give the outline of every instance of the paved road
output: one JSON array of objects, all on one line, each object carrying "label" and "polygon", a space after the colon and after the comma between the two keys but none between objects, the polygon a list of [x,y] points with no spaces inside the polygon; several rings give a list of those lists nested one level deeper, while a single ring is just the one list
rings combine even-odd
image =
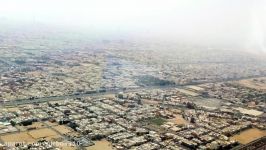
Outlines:
[{"label": "paved road", "polygon": [[14,100],[10,101],[0,104],[0,105],[5,106],[11,106],[22,105],[26,104],[41,103],[51,101],[56,101],[70,99],[85,97],[93,97],[104,96],[112,94],[116,94],[120,92],[135,92],[143,90],[155,89],[159,89],[176,88],[181,88],[181,86],[165,86],[157,87],[153,86],[155,87],[137,88],[138,89],[119,90],[112,90],[104,92],[99,92],[88,94],[81,94],[65,95],[61,96],[47,97],[38,98],[30,100],[28,99]]},{"label": "paved road", "polygon": [[186,86],[193,85],[197,85],[205,83],[215,83],[229,81],[235,81],[244,79],[248,79],[258,77],[266,77],[264,76],[254,76],[252,77],[247,77],[235,79],[230,79],[217,81],[209,82],[204,82],[192,84],[182,85],[177,85],[161,86],[157,86],[143,87],[135,89],[131,89],[123,90],[122,89],[116,90],[111,90],[104,92],[99,92],[88,94],[80,94],[76,95],[76,94],[71,95],[67,95],[51,97],[46,97],[38,98],[31,100],[28,99],[14,100],[3,103],[0,104],[0,105],[5,106],[14,106],[27,104],[40,103],[51,101],[55,101],[62,100],[70,99],[82,97],[87,97],[91,96],[92,97],[103,96],[112,94],[116,94],[120,92],[135,92],[143,90],[158,89],[177,88],[183,88]]}]

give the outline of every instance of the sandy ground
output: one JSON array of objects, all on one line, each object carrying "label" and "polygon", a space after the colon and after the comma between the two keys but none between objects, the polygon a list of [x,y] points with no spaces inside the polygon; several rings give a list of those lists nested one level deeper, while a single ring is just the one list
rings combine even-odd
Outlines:
[{"label": "sandy ground", "polygon": [[8,111],[12,112],[16,112],[19,111],[19,108],[15,107],[10,107],[12,108],[8,108]]},{"label": "sandy ground", "polygon": [[202,91],[205,89],[198,86],[196,86],[190,85],[192,86],[187,86],[188,90],[197,91],[195,92]]},{"label": "sandy ground", "polygon": [[60,147],[60,149],[65,150],[76,150],[76,148],[75,147],[71,147],[67,146],[69,147],[66,146],[64,147]]},{"label": "sandy ground", "polygon": [[242,144],[246,144],[252,141],[261,137],[266,136],[266,130],[262,130],[255,128],[251,128],[253,129],[249,129],[242,132],[231,137],[231,139],[235,140],[241,143]]},{"label": "sandy ground", "polygon": [[49,126],[56,126],[59,125],[55,122],[45,121],[45,123]]},{"label": "sandy ground", "polygon": [[55,136],[58,134],[56,132],[51,129],[47,128],[45,128],[43,129],[33,130],[28,132],[29,134],[30,135],[35,139],[43,138],[48,137]]},{"label": "sandy ground", "polygon": [[[38,129],[24,132],[16,133],[0,136],[0,139],[4,142],[8,144],[8,142],[20,142],[31,143],[36,142],[40,139],[44,139],[48,141],[55,141],[62,142],[64,141],[63,137],[56,132],[49,128],[41,128],[43,129]],[[73,147],[72,147],[66,143],[66,144],[61,145],[57,145],[64,150],[73,150],[77,148]],[[57,126],[56,129],[62,129],[61,132],[67,132],[68,129],[63,126]],[[14,144],[15,143],[10,143],[13,144]],[[15,145],[11,145],[13,146]]]},{"label": "sandy ground", "polygon": [[[257,90],[261,90],[266,91],[266,77],[262,77],[264,78],[256,78],[257,81],[254,81],[254,79],[241,80],[236,83],[240,84],[242,86],[255,89]],[[262,81],[260,80],[264,81],[264,83],[259,81]]]},{"label": "sandy ground", "polygon": [[115,94],[107,94],[109,95],[105,95],[102,97],[109,98],[115,98]]},{"label": "sandy ground", "polygon": [[143,99],[141,100],[143,104],[156,105],[160,102],[158,101],[146,99]]},{"label": "sandy ground", "polygon": [[5,135],[0,137],[3,142],[25,142],[30,143],[35,141],[35,139],[30,136],[27,132],[22,132],[18,133]]},{"label": "sandy ground", "polygon": [[74,132],[67,133],[67,135],[72,136],[80,137],[82,135],[79,133],[74,131]]},{"label": "sandy ground", "polygon": [[31,125],[27,126],[27,128],[34,128],[38,129],[46,127],[46,125],[40,122],[35,122]]},{"label": "sandy ground", "polygon": [[57,126],[53,126],[53,130],[54,129],[61,133],[62,134],[64,134],[72,132],[71,129],[63,125],[59,125]]},{"label": "sandy ground", "polygon": [[27,128],[24,126],[17,125],[15,126],[20,132],[27,131]]},{"label": "sandy ground", "polygon": [[44,138],[45,140],[50,141],[59,141],[57,140],[62,139],[62,136],[58,135],[53,135],[55,136],[49,136]]},{"label": "sandy ground", "polygon": [[178,91],[184,94],[192,96],[199,96],[199,94],[189,90],[183,89],[177,89]]},{"label": "sandy ground", "polygon": [[92,146],[85,148],[88,150],[114,150],[114,147],[113,149],[111,143],[106,140],[100,140],[102,141],[97,141],[93,142],[96,144]]},{"label": "sandy ground", "polygon": [[174,123],[178,125],[184,125],[188,124],[188,121],[184,120],[186,119],[183,119],[181,115],[175,115],[175,118],[171,119],[169,119],[169,121]]}]

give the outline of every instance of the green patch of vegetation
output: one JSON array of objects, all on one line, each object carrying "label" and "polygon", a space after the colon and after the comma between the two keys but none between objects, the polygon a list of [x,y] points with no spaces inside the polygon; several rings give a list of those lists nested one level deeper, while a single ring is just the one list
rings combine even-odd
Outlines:
[{"label": "green patch of vegetation", "polygon": [[156,77],[148,75],[143,75],[145,76],[139,76],[138,79],[138,84],[140,84],[148,86],[161,86],[172,85],[176,84],[174,82],[162,79],[160,79]]},{"label": "green patch of vegetation", "polygon": [[166,121],[164,118],[158,117],[154,117],[156,118],[150,118],[148,121],[149,123],[160,126],[164,124]]}]

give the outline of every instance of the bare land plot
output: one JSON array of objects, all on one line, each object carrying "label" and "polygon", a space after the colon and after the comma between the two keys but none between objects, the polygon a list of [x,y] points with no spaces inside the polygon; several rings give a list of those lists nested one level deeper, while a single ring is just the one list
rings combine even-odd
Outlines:
[{"label": "bare land plot", "polygon": [[251,128],[253,129],[249,129],[239,133],[240,134],[237,134],[231,137],[231,139],[235,140],[242,144],[246,144],[252,141],[260,138],[264,136],[266,136],[266,130],[262,130],[255,128]]},{"label": "bare land plot", "polygon": [[85,148],[88,150],[114,150],[114,149],[111,144],[111,143],[106,140],[103,140],[99,141],[95,141],[95,145]]},{"label": "bare land plot", "polygon": [[72,132],[71,129],[63,125],[59,125],[57,126],[53,126],[53,130],[54,129],[61,133],[62,134],[64,134]]},{"label": "bare land plot", "polygon": [[186,95],[193,96],[199,96],[199,94],[189,90],[183,89],[177,89],[178,91]]},{"label": "bare land plot", "polygon": [[52,136],[56,136],[58,134],[56,132],[51,129],[47,128],[43,128],[45,129],[40,129],[27,132],[30,134],[28,135],[30,135],[35,139],[44,138]]},{"label": "bare land plot", "polygon": [[183,116],[179,115],[175,115],[175,118],[171,119],[169,119],[169,121],[178,125],[184,125],[188,124],[188,121],[181,117]]},{"label": "bare land plot", "polygon": [[0,136],[1,140],[6,143],[9,142],[22,142],[31,143],[36,141],[35,139],[26,132],[21,132],[19,133],[11,134]]},{"label": "bare land plot", "polygon": [[251,79],[241,80],[237,82],[236,83],[242,86],[258,90],[266,91],[266,77],[261,77],[263,78],[257,78]]}]

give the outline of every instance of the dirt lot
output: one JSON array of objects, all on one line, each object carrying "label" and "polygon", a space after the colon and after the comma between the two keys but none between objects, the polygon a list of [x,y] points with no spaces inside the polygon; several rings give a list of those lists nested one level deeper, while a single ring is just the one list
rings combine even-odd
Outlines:
[{"label": "dirt lot", "polygon": [[105,140],[100,140],[102,141],[95,141],[95,145],[85,148],[88,150],[114,150],[114,147],[113,149],[111,143]]},{"label": "dirt lot", "polygon": [[45,140],[50,141],[60,141],[63,137],[59,135],[55,135],[53,136],[49,136],[44,138]]},{"label": "dirt lot", "polygon": [[60,147],[60,149],[65,150],[76,150],[76,148],[74,147],[66,146],[64,147]]},{"label": "dirt lot", "polygon": [[171,119],[169,119],[169,121],[174,123],[178,125],[184,125],[188,124],[188,121],[184,120],[186,119],[183,119],[181,115],[175,115],[175,118]]},{"label": "dirt lot", "polygon": [[266,136],[266,131],[264,130],[260,130],[256,128],[251,128],[253,129],[249,129],[242,132],[231,137],[231,139],[233,139],[241,143],[242,144],[246,144],[252,141],[261,137]]},{"label": "dirt lot", "polygon": [[191,96],[199,96],[199,94],[194,92],[190,90],[182,89],[177,89],[178,91],[184,94]]},{"label": "dirt lot", "polygon": [[54,126],[59,125],[55,122],[45,121],[45,125],[46,124],[49,126]]},{"label": "dirt lot", "polygon": [[257,90],[261,90],[266,91],[266,77],[262,77],[264,78],[257,78],[253,79],[241,80],[237,82],[236,83],[242,86],[255,89]]},{"label": "dirt lot", "polygon": [[46,127],[46,125],[40,122],[34,122],[32,125],[26,126],[27,129],[34,128],[38,129]]},{"label": "dirt lot", "polygon": [[109,98],[114,98],[115,96],[115,94],[107,94],[109,95],[105,95],[102,97]]},{"label": "dirt lot", "polygon": [[146,99],[142,99],[142,102],[143,104],[156,105],[160,102],[158,101]]},{"label": "dirt lot", "polygon": [[71,129],[63,125],[59,125],[57,126],[53,126],[53,130],[54,129],[61,133],[62,134],[64,134],[72,132]]},{"label": "dirt lot", "polygon": [[[24,142],[29,144],[30,143],[37,142],[38,140],[43,138],[48,141],[55,141],[62,142],[63,138],[62,136],[61,136],[56,132],[51,129],[47,128],[44,128],[40,129],[28,131],[17,133],[9,134],[1,136],[0,137],[1,140],[7,144],[13,144],[9,146],[14,146],[15,142],[19,142],[20,143]],[[67,145],[63,147],[63,149],[68,150],[76,149]],[[66,132],[66,131],[67,130],[63,131]],[[10,143],[11,142],[13,143]]]},{"label": "dirt lot", "polygon": [[12,107],[8,108],[8,111],[13,112],[15,112],[19,111],[19,108],[15,107]]},{"label": "dirt lot", "polygon": [[28,143],[35,142],[35,139],[32,137],[26,132],[22,132],[18,133],[5,135],[0,137],[3,142],[26,142]]},{"label": "dirt lot", "polygon": [[48,137],[55,136],[58,134],[56,132],[51,129],[45,128],[43,129],[33,130],[28,132],[29,134],[30,135],[35,139],[43,138]]}]

